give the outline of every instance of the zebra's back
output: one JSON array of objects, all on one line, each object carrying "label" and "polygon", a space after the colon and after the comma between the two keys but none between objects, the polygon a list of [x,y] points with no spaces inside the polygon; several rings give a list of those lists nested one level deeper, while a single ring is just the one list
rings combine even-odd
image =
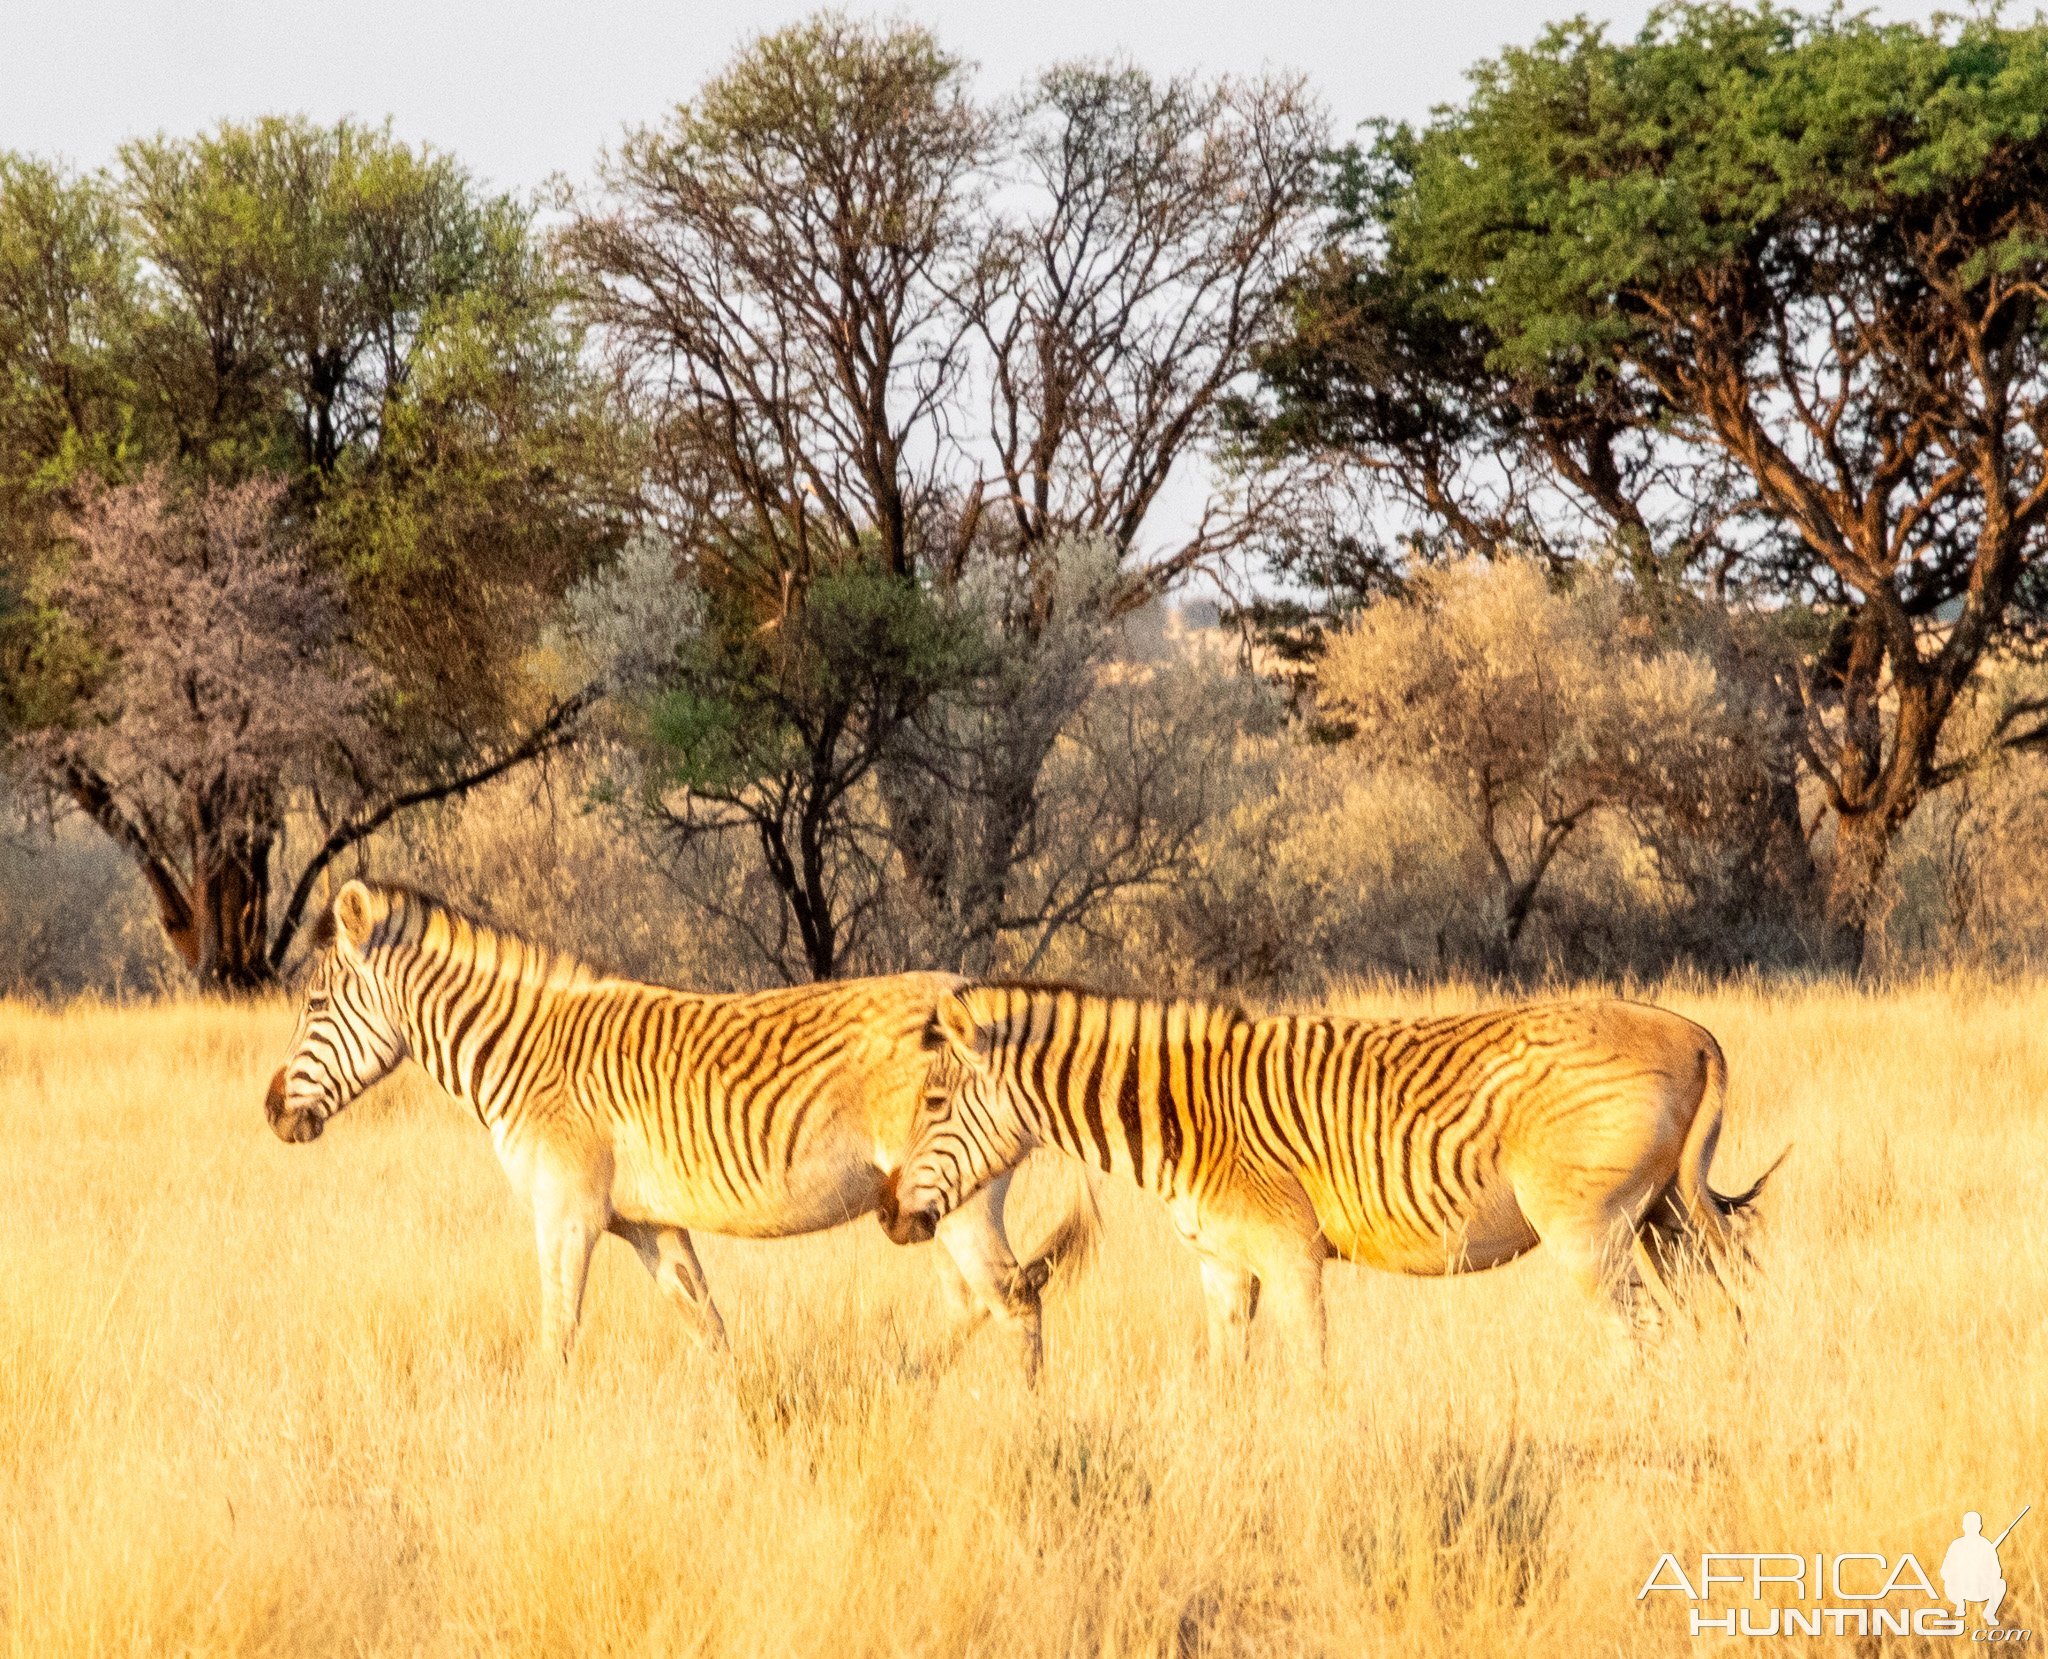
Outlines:
[{"label": "zebra's back", "polygon": [[876,1149],[901,1147],[928,1063],[920,1042],[935,1002],[958,981],[941,974],[906,974],[757,993],[697,994],[608,980],[563,991],[549,1016],[569,1118],[601,1132],[613,1155],[613,1208],[625,1219],[764,1237],[807,1231],[848,1219],[871,1208],[880,1179]]},{"label": "zebra's back", "polygon": [[1664,1181],[1675,1171],[1715,1047],[1710,1033],[1681,1017],[1645,1004],[1545,1004],[1415,1021],[1283,1016],[1256,1023],[1244,1105],[1255,1145],[1295,1170],[1331,1247],[1345,1258],[1412,1274],[1496,1266],[1538,1243],[1538,1218],[1529,1214],[1608,1202],[1615,1172],[1648,1170]]}]

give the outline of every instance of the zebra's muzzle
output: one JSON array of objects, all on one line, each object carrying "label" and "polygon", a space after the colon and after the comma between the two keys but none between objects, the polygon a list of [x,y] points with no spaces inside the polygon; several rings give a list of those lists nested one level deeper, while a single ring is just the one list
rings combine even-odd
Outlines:
[{"label": "zebra's muzzle", "polygon": [[937,1216],[930,1208],[906,1212],[898,1211],[893,1220],[885,1220],[883,1225],[892,1241],[901,1245],[919,1244],[930,1241],[936,1234]]},{"label": "zebra's muzzle", "polygon": [[280,1068],[271,1081],[265,1099],[266,1118],[279,1138],[288,1143],[305,1143],[317,1138],[325,1127],[321,1114],[301,1108],[287,1109],[285,1105],[285,1072]]},{"label": "zebra's muzzle", "polygon": [[899,1202],[897,1190],[898,1171],[890,1171],[877,1200],[877,1214],[885,1233],[895,1244],[906,1245],[927,1242],[935,1236],[937,1223],[937,1214],[932,1208],[903,1209]]},{"label": "zebra's muzzle", "polygon": [[322,1132],[324,1121],[319,1114],[301,1109],[295,1109],[284,1113],[274,1122],[273,1127],[278,1137],[289,1143],[304,1143],[316,1139]]}]

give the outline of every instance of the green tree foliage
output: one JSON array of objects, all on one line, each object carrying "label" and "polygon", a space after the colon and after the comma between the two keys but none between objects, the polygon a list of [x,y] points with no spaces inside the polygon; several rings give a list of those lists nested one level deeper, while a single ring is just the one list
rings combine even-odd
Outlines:
[{"label": "green tree foliage", "polygon": [[645,728],[659,757],[650,778],[654,810],[681,840],[738,827],[752,833],[796,937],[756,941],[787,977],[829,978],[839,971],[887,886],[887,844],[873,784],[875,770],[900,731],[934,699],[974,676],[985,651],[977,621],[873,558],[855,558],[813,575],[783,613],[766,624],[730,590],[703,589],[698,625],[686,635],[667,685],[651,701]]},{"label": "green tree foliage", "polygon": [[133,347],[152,449],[215,477],[281,472],[326,556],[349,584],[358,633],[397,683],[412,715],[451,734],[487,730],[520,710],[518,663],[539,617],[611,534],[584,492],[605,482],[611,443],[561,313],[562,287],[531,236],[528,212],[506,197],[485,194],[452,158],[396,143],[384,130],[269,119],[189,140],[150,140],[125,147],[117,189],[134,227],[145,278]]},{"label": "green tree foliage", "polygon": [[81,480],[120,471],[132,449],[130,365],[123,350],[135,277],[134,261],[117,206],[98,181],[80,179],[34,159],[0,154],[0,732],[57,718],[80,667],[75,643],[64,640],[60,615],[39,580],[49,556],[53,514],[75,498]]},{"label": "green tree foliage", "polygon": [[[2048,479],[2048,365],[2042,333],[2048,230],[2048,26],[1886,24],[1837,12],[1810,19],[1765,5],[1669,7],[1627,43],[1577,21],[1476,70],[1470,97],[1420,132],[1389,130],[1343,180],[1350,226],[1297,294],[1291,328],[1272,350],[1269,442],[1341,447],[1423,531],[1479,552],[1509,542],[1564,557],[1593,538],[1626,550],[1639,569],[1791,602],[1812,620],[1788,681],[1803,768],[1826,808],[1819,914],[1840,957],[1859,956],[1892,840],[1922,799],[1972,761],[1943,747],[1944,725],[1987,654],[2035,617]],[[2038,742],[2040,709],[2024,705],[1999,724],[1998,742]]]},{"label": "green tree foliage", "polygon": [[[383,128],[268,118],[189,138],[131,142],[109,175],[78,178],[28,158],[0,158],[0,707],[47,776],[140,859],[186,961],[215,984],[259,984],[281,965],[318,876],[335,856],[407,805],[454,794],[557,741],[574,710],[550,700],[530,662],[540,622],[616,543],[627,458],[563,309],[564,292],[520,205],[485,191],[450,157],[399,143]],[[134,484],[147,468],[152,490],[277,480],[281,535],[307,552],[341,599],[336,642],[378,680],[370,736],[338,748],[315,775],[242,795],[249,821],[143,847],[137,824],[198,821],[107,771],[106,678],[160,645],[142,636],[107,641],[64,603],[74,524],[100,487]],[[274,914],[263,874],[293,808],[316,826]],[[189,914],[233,916],[231,946],[191,927]]]}]

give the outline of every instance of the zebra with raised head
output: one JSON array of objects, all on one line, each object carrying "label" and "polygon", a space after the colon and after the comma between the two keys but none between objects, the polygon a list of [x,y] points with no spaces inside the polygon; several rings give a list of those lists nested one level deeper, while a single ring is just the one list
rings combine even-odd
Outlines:
[{"label": "zebra with raised head", "polygon": [[[741,995],[698,994],[597,976],[584,965],[406,888],[350,881],[316,930],[314,959],[289,1054],[269,1086],[265,1114],[282,1140],[312,1141],[341,1109],[410,1056],[481,1120],[515,1189],[532,1204],[541,1272],[543,1342],[566,1360],[577,1328],[591,1251],[606,1231],[625,1240],[702,1338],[722,1347],[725,1332],[689,1236],[691,1228],[761,1238],[829,1228],[873,1209],[917,1107],[929,1057],[922,1046],[937,999],[960,982],[943,974],[908,974]],[[955,1299],[974,1320],[988,1314],[1015,1333],[1033,1375],[1039,1358],[1038,1290],[1053,1255],[1086,1243],[1094,1211],[1085,1192],[1038,1261],[1020,1268],[1003,1233],[1001,1182],[939,1233]]]},{"label": "zebra with raised head", "polygon": [[1543,1244],[1563,1256],[1580,1285],[1633,1322],[1640,1290],[1668,1311],[1674,1304],[1666,1271],[1675,1245],[1692,1245],[1717,1276],[1734,1249],[1733,1217],[1755,1199],[1763,1180],[1733,1197],[1713,1191],[1707,1177],[1722,1124],[1726,1067],[1712,1034],[1675,1014],[1637,1003],[1552,1004],[1414,1021],[1290,1015],[1255,1020],[1222,1003],[1107,997],[1061,987],[993,984],[948,991],[936,1006],[926,1042],[937,1052],[917,1126],[879,1206],[884,1229],[902,1244],[930,1237],[954,1210],[1038,1146],[1051,1146],[1157,1193],[1201,1261],[1213,1352],[1241,1352],[1261,1299],[1319,1362],[1325,1341],[1320,1269],[1329,1256],[1416,1275],[1490,1269]]}]

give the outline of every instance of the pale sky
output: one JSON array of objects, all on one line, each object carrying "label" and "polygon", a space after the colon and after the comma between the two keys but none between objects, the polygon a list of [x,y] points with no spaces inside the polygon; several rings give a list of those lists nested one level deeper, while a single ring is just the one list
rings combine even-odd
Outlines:
[{"label": "pale sky", "polygon": [[[558,171],[579,179],[624,127],[660,118],[751,36],[813,10],[798,0],[739,0],[716,6],[690,0],[254,0],[0,0],[0,147],[62,156],[85,168],[106,162],[121,138],[160,130],[187,133],[225,118],[278,112],[393,119],[399,136],[448,148],[494,185],[526,190]],[[915,0],[846,10],[922,20],[979,67],[985,91],[1009,90],[1049,61],[1123,53],[1151,70],[1251,71],[1268,65],[1308,71],[1343,129],[1374,115],[1417,117],[1459,92],[1465,67],[1574,10],[1573,0]],[[1584,8],[1633,32],[1648,7],[1630,0]],[[1924,15],[1935,6],[1900,0],[1885,11]]]}]

